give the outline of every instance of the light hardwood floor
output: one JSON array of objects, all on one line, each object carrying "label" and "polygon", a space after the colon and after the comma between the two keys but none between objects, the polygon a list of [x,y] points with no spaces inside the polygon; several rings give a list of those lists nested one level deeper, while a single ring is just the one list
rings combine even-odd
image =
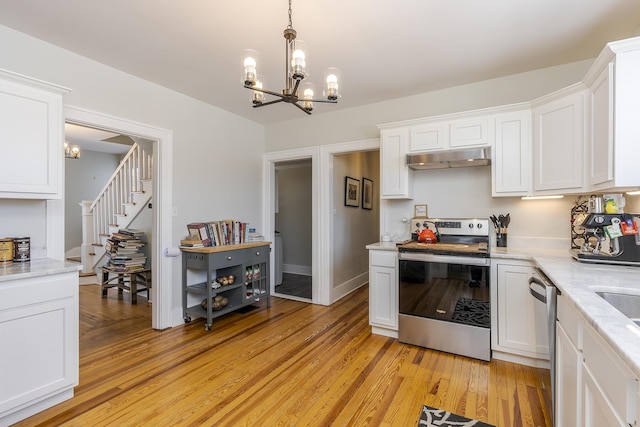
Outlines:
[{"label": "light hardwood floor", "polygon": [[215,320],[211,331],[206,331],[201,320],[163,331],[150,330],[150,307],[142,297],[136,307],[129,304],[129,296],[118,297],[116,290],[110,290],[107,299],[101,299],[98,285],[87,285],[80,288],[80,384],[76,387],[74,398],[24,421],[18,425],[136,426],[416,426],[423,403],[503,427],[518,426],[549,426],[549,371],[499,361],[485,362],[402,344],[396,340],[371,334],[368,322],[368,287],[364,287],[328,308],[273,297],[271,309],[262,305],[244,313],[234,313]]}]

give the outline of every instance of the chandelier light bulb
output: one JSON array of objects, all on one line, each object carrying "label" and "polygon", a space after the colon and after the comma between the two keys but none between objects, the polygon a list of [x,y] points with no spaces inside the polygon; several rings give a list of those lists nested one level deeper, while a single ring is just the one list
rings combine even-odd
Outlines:
[{"label": "chandelier light bulb", "polygon": [[243,79],[246,86],[253,86],[256,82],[257,77],[257,73],[256,69],[257,63],[256,55],[251,52],[247,52],[243,61],[244,69]]},{"label": "chandelier light bulb", "polygon": [[[252,100],[253,104],[255,105],[259,105],[263,103],[265,98],[264,93],[257,91],[253,91]],[[259,89],[263,89],[263,84],[261,80],[262,79],[258,79],[253,86],[254,87]]]},{"label": "chandelier light bulb", "polygon": [[338,95],[338,87],[337,76],[333,74],[330,74],[327,78],[326,83],[327,81],[327,89],[328,93],[327,98],[331,100],[333,100],[337,99]]},{"label": "chandelier light bulb", "polygon": [[292,69],[292,77],[297,80],[302,80],[305,76],[305,68],[306,64],[305,59],[305,53],[301,49],[297,49],[293,51],[291,63]]}]

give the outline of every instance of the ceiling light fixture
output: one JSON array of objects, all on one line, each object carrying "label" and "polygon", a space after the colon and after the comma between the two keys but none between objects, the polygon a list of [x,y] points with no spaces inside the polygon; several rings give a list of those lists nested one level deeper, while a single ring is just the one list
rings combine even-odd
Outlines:
[{"label": "ceiling light fixture", "polygon": [[[285,87],[280,94],[263,88],[263,79],[257,74],[258,54],[255,50],[246,50],[243,59],[243,65],[244,69],[243,76],[244,87],[253,91],[252,100],[254,108],[282,102],[290,103],[303,111],[307,114],[311,114],[314,102],[329,103],[336,103],[340,95],[338,90],[339,70],[333,67],[327,69],[325,73],[325,83],[323,93],[324,99],[314,99],[314,87],[310,83],[306,83],[300,88],[302,80],[308,76],[306,65],[307,61],[302,42],[296,39],[297,32],[292,28],[292,15],[291,0],[289,0],[289,7],[288,11],[289,23],[284,32],[284,37],[286,41],[286,53],[285,64],[286,68]],[[265,93],[279,98],[265,103]]]},{"label": "ceiling light fixture", "polygon": [[78,146],[70,146],[68,142],[66,141],[65,140],[64,147],[65,158],[72,159],[78,159],[80,156],[80,150]]}]

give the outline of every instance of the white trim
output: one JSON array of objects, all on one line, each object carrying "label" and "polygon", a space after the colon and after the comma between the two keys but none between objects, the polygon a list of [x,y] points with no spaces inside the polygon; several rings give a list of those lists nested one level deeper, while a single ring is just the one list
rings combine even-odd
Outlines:
[{"label": "white trim", "polygon": [[[172,219],[171,215],[172,197],[172,168],[173,136],[172,131],[77,107],[65,105],[64,110],[65,121],[72,123],[140,137],[154,141],[153,146],[154,167],[153,172],[153,200],[154,210],[152,232],[155,237],[152,241],[151,255],[153,268],[152,273],[152,279],[151,298],[153,302],[152,309],[152,328],[157,329],[163,329],[173,326],[172,319],[177,316],[172,315],[173,306],[171,285],[172,279],[172,262],[163,260],[164,248],[170,248],[172,239]],[[58,218],[60,230],[64,230],[64,217]]]},{"label": "white trim", "polygon": [[295,274],[300,275],[308,276],[312,276],[312,268],[311,266],[307,266],[291,264],[283,264],[282,269],[283,273]]},{"label": "white trim", "polygon": [[323,289],[323,300],[328,302],[324,305],[332,304],[340,294],[333,289],[333,260],[331,254],[333,246],[333,217],[332,213],[333,169],[333,161],[334,155],[354,152],[378,150],[380,146],[379,139],[370,139],[358,141],[320,146],[320,196],[319,207],[320,227],[323,231],[320,235],[319,249],[320,255],[320,267],[324,277],[327,277],[328,286]]}]

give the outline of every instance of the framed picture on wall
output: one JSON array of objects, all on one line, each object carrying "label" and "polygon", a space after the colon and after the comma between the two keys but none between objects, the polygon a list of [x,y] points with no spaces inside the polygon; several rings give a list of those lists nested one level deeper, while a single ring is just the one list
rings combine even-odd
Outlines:
[{"label": "framed picture on wall", "polygon": [[366,178],[362,178],[362,208],[370,210],[373,208],[373,181]]},{"label": "framed picture on wall", "polygon": [[356,207],[360,207],[360,181],[354,178],[345,175],[345,206]]}]

